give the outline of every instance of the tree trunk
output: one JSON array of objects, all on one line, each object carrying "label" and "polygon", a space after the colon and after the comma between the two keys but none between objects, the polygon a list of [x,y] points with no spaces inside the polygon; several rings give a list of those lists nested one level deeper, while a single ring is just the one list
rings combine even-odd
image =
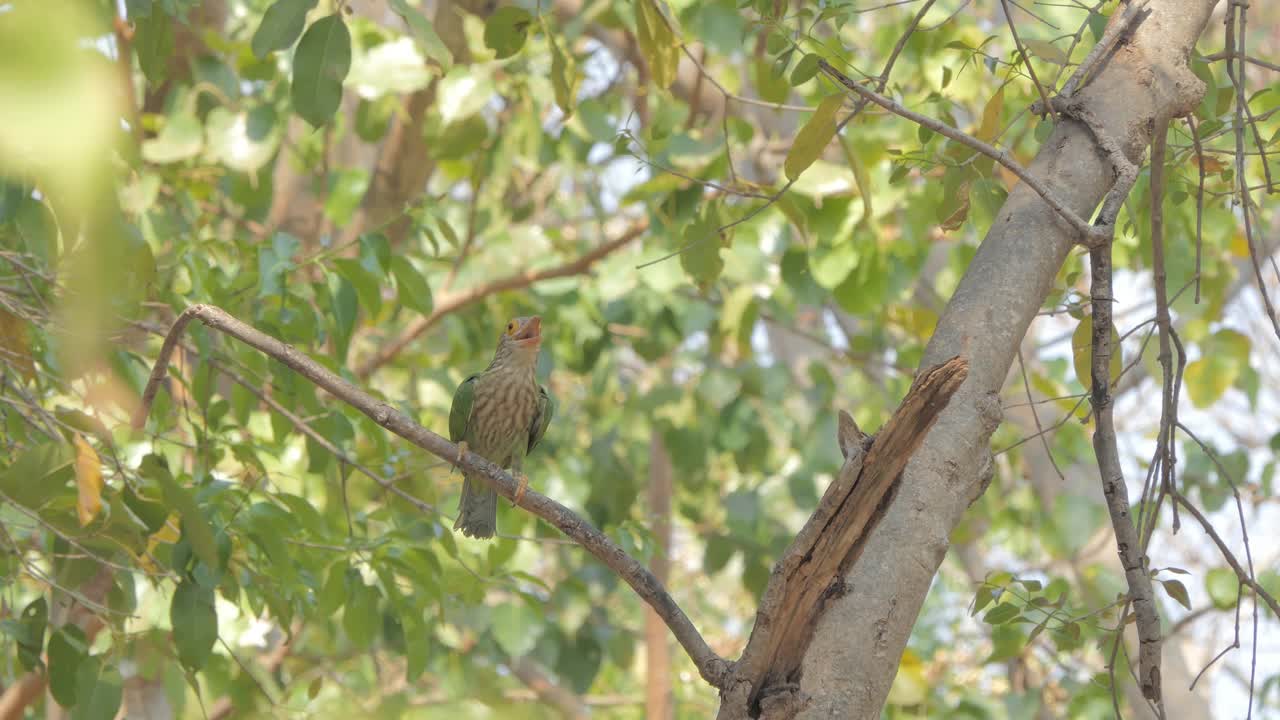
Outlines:
[{"label": "tree trunk", "polygon": [[[967,506],[982,493],[990,476],[989,436],[1002,419],[998,395],[1022,339],[1078,235],[1038,196],[1022,183],[1013,189],[939,322],[920,366],[931,366],[959,353],[970,359],[970,374],[905,470],[899,494],[846,578],[849,592],[831,604],[819,621],[804,661],[800,689],[810,699],[802,718],[878,718],[919,610],[948,547],[948,538]],[[1077,96],[1105,134],[1117,140],[1130,160],[1140,162],[1157,117],[1179,117],[1194,108],[1204,90],[1187,66],[1188,55],[1205,26],[1216,0],[1154,0],[1129,42],[1121,42]],[[1029,170],[1044,181],[1065,205],[1083,216],[1090,216],[1114,182],[1113,169],[1088,127],[1072,119],[1059,122]]]}]

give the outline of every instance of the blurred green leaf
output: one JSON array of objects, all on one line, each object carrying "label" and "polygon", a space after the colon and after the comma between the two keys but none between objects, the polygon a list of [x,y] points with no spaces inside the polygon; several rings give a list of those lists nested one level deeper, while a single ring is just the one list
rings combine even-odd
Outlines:
[{"label": "blurred green leaf", "polygon": [[170,621],[173,628],[173,641],[180,662],[186,669],[194,671],[204,667],[209,658],[218,635],[218,620],[214,605],[214,588],[203,586],[189,579],[185,579],[178,583],[173,595],[170,607]]},{"label": "blurred green leaf", "polygon": [[261,58],[274,51],[286,49],[292,46],[302,33],[305,23],[307,13],[316,6],[316,0],[276,0],[266,11],[251,41],[251,47],[255,56]]},{"label": "blurred green leaf", "polygon": [[327,124],[338,108],[341,101],[343,84],[351,65],[351,40],[349,31],[339,13],[321,19],[312,24],[302,36],[294,56],[291,94],[294,110],[310,124],[317,127]]},{"label": "blurred green leaf", "polygon": [[484,39],[486,46],[495,52],[497,59],[503,59],[513,56],[523,48],[533,21],[532,15],[522,8],[514,6],[504,6],[497,9],[485,22]]},{"label": "blurred green leaf", "polygon": [[795,180],[817,159],[834,136],[836,129],[836,115],[843,103],[844,95],[829,95],[822,101],[797,134],[784,163],[786,174],[789,179]]}]

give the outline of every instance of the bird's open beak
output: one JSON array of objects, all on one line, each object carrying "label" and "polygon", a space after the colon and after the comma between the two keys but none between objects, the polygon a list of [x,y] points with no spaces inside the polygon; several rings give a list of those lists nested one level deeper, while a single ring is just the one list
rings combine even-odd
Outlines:
[{"label": "bird's open beak", "polygon": [[539,316],[531,316],[524,324],[514,338],[520,345],[526,347],[539,345],[541,341],[541,320]]}]

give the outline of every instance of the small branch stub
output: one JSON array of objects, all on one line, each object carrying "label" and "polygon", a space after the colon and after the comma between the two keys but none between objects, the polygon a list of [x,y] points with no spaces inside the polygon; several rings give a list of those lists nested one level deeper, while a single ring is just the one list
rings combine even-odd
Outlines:
[{"label": "small branch stub", "polygon": [[746,650],[722,688],[721,720],[792,717],[806,702],[798,687],[802,660],[829,599],[847,591],[844,580],[892,500],[902,471],[968,374],[968,360],[958,356],[920,373],[896,412],[873,439],[860,432],[850,415],[841,411],[837,439],[846,461],[814,512],[771,573]]}]

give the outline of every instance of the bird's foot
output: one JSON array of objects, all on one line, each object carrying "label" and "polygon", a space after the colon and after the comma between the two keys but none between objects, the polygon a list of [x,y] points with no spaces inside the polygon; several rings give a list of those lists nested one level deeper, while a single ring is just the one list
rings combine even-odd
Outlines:
[{"label": "bird's foot", "polygon": [[518,484],[513,499],[513,507],[518,506],[526,491],[528,486],[528,477],[522,473],[516,472],[514,474]]},{"label": "bird's foot", "polygon": [[469,451],[469,447],[466,441],[461,441],[457,443],[457,455],[454,464],[455,466],[460,465],[465,454]]}]

